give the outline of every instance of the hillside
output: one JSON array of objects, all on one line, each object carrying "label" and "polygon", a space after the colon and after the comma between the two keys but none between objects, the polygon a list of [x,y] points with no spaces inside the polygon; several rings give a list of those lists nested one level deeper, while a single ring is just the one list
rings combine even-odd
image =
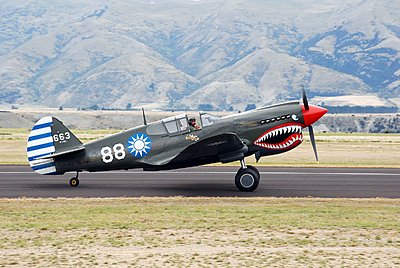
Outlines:
[{"label": "hillside", "polygon": [[278,101],[300,98],[301,84],[306,88],[310,97],[320,101],[324,98],[354,96],[374,96],[387,107],[400,106],[400,3],[394,0],[322,1],[271,1],[249,0],[224,1],[220,0],[157,0],[69,1],[65,3],[57,1],[3,0],[0,9],[0,104],[34,105],[74,107],[87,107],[92,106],[123,108],[130,103],[134,107],[144,106],[160,109],[182,109],[243,110],[248,104],[265,105]]}]

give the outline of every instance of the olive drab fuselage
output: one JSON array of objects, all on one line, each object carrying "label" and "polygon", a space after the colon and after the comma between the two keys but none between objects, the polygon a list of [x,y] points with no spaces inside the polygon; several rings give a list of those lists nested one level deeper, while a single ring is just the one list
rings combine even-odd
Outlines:
[{"label": "olive drab fuselage", "polygon": [[176,115],[147,125],[144,115],[144,125],[127,130],[84,144],[58,119],[50,116],[40,119],[34,126],[29,134],[27,148],[28,162],[35,172],[45,175],[59,175],[68,172],[76,172],[76,176],[70,179],[69,183],[73,188],[79,185],[78,172],[87,171],[91,172],[115,170],[124,170],[140,168],[146,171],[166,170],[189,167],[219,162],[225,163],[235,161],[240,161],[241,167],[235,175],[235,185],[241,191],[251,192],[258,188],[261,175],[255,167],[246,165],[245,157],[254,155],[257,161],[264,156],[278,154],[291,150],[299,145],[303,140],[302,128],[308,127],[311,142],[317,161],[318,157],[312,125],[328,111],[321,107],[309,105],[303,88],[303,104],[296,102],[288,102],[222,117],[206,113],[199,112],[200,128],[193,124],[194,118],[188,119],[186,114]]},{"label": "olive drab fuselage", "polygon": [[[210,125],[204,126],[199,130],[192,131],[188,128],[182,131],[173,132],[165,131],[152,131],[152,126],[157,125],[165,128],[165,122],[160,121],[134,128],[85,144],[85,150],[59,157],[56,162],[56,170],[60,173],[71,171],[99,171],[140,168],[169,169],[169,162],[179,167],[192,166],[197,160],[192,158],[187,164],[183,158],[179,164],[173,161],[184,150],[194,144],[225,133],[235,134],[247,148],[243,156],[248,156],[258,152],[261,156],[277,154],[293,149],[301,143],[301,140],[292,146],[283,148],[270,148],[259,146],[254,144],[257,138],[268,130],[281,125],[288,124],[304,127],[301,107],[298,102],[290,102],[220,118]],[[209,155],[209,161],[202,161],[201,164],[213,163],[219,156]],[[213,141],[214,145],[218,147],[218,142]],[[204,146],[213,146],[213,144],[204,144]],[[137,148],[133,147],[137,144]]]}]

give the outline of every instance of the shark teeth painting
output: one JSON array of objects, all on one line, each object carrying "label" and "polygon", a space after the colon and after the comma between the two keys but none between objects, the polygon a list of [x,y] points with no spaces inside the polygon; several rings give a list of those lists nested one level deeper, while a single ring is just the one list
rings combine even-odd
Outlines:
[{"label": "shark teeth painting", "polygon": [[255,145],[268,149],[275,150],[285,150],[293,148],[300,144],[303,140],[302,129],[302,125],[292,124],[283,124],[271,129],[264,133],[254,141]]}]

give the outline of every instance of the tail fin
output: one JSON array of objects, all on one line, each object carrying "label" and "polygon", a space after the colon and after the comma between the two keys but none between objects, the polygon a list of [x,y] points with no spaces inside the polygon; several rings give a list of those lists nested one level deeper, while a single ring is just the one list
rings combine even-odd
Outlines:
[{"label": "tail fin", "polygon": [[29,164],[36,173],[48,175],[58,174],[56,169],[55,160],[56,156],[84,149],[80,140],[67,128],[63,124],[63,123],[56,118],[48,116],[41,119],[34,125],[29,135],[27,146],[27,153]]}]

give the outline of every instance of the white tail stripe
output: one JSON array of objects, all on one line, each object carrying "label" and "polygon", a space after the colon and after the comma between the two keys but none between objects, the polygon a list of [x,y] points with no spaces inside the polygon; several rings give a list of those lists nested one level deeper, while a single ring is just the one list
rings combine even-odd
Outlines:
[{"label": "white tail stripe", "polygon": [[35,125],[39,125],[52,122],[53,121],[52,116],[49,116],[41,118],[39,121],[37,121]]},{"label": "white tail stripe", "polygon": [[32,151],[31,151],[27,153],[28,157],[32,157],[44,154],[49,154],[55,152],[55,147],[53,146],[49,146],[51,147],[48,147]]},{"label": "white tail stripe", "polygon": [[31,159],[29,163],[33,170],[37,173],[45,175],[47,174],[56,173],[55,161],[52,158],[48,159],[35,159],[33,158],[50,155],[55,152],[54,139],[53,141],[52,133],[53,117],[49,116],[42,118],[36,122],[30,133],[27,144],[27,152],[28,160]]},{"label": "white tail stripe", "polygon": [[37,139],[39,140],[28,141],[27,147],[29,148],[30,147],[43,144],[49,143],[53,142],[53,141],[52,137],[45,137],[47,138]]},{"label": "white tail stripe", "polygon": [[29,163],[31,167],[45,164],[49,163],[53,163],[55,161],[51,158],[49,159],[41,159],[30,161]]},{"label": "white tail stripe", "polygon": [[53,167],[50,167],[42,169],[35,170],[35,172],[39,173],[40,174],[47,174],[51,173],[56,172],[56,170],[55,166],[51,166]]},{"label": "white tail stripe", "polygon": [[31,131],[29,135],[31,138],[31,136],[35,136],[43,134],[51,133],[51,129],[50,127],[46,127],[44,128],[36,129]]}]

